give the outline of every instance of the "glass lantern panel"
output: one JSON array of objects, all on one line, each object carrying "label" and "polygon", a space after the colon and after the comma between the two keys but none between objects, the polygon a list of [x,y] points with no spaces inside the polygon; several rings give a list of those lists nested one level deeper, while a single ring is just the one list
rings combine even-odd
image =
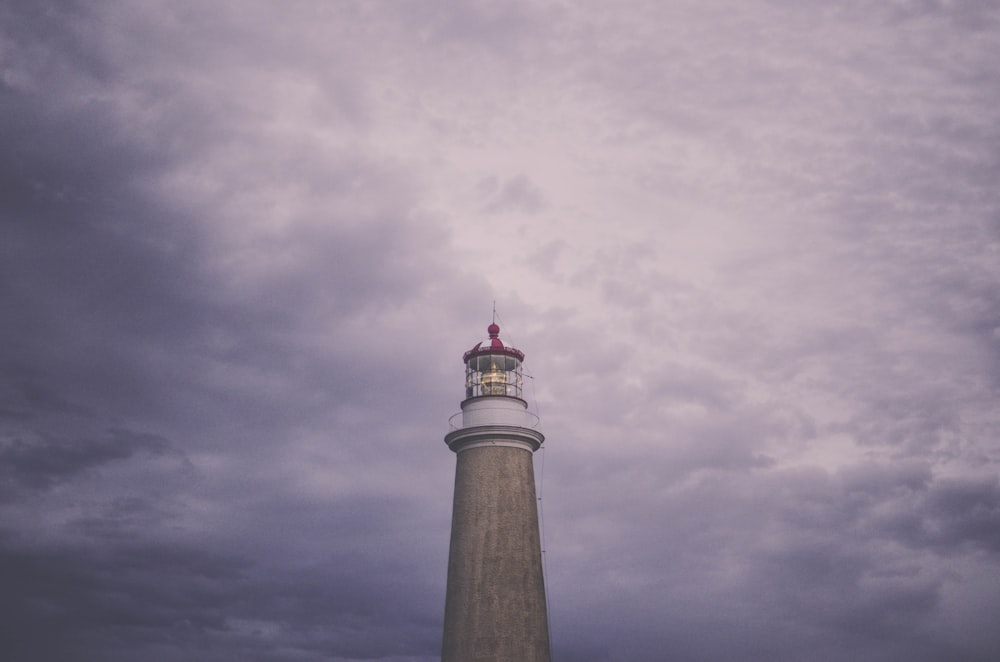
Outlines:
[{"label": "glass lantern panel", "polygon": [[522,373],[520,360],[510,354],[486,354],[470,358],[466,365],[466,397],[501,395],[517,397],[522,397]]}]

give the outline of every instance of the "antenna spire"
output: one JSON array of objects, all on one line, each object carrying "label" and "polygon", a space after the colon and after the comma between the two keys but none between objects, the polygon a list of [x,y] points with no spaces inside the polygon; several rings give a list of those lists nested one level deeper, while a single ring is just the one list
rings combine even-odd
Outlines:
[{"label": "antenna spire", "polygon": [[496,303],[494,299],[493,301],[493,318],[492,320],[494,325],[496,322]]}]

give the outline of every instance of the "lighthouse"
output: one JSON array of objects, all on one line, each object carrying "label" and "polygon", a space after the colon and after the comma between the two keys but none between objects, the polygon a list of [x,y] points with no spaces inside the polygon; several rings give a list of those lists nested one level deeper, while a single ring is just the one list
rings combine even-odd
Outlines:
[{"label": "lighthouse", "polygon": [[445,437],[445,442],[457,457],[445,611],[442,662],[550,662],[549,639],[533,462],[533,455],[545,440],[522,395],[523,377],[522,373],[523,351],[505,345],[499,338],[500,328],[494,323],[488,327],[488,338],[465,353],[465,399],[453,420],[460,420]]}]

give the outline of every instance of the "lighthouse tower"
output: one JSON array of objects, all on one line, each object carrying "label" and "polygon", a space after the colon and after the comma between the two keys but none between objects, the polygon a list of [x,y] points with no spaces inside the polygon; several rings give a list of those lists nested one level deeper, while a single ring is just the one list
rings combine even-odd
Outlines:
[{"label": "lighthouse tower", "polygon": [[522,351],[504,345],[499,338],[500,327],[492,323],[488,328],[489,338],[463,354],[466,370],[465,400],[461,404],[461,424],[446,435],[445,441],[457,457],[444,627],[442,662],[550,662],[548,627],[532,457],[545,438],[535,427],[538,419],[527,411],[527,403],[522,398]]}]

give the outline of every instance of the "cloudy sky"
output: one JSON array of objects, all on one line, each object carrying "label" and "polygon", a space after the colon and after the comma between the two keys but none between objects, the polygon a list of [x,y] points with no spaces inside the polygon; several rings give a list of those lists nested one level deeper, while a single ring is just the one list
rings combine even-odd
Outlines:
[{"label": "cloudy sky", "polygon": [[690,660],[994,660],[1000,647],[1000,112],[1000,6],[988,0],[545,2],[203,2],[4,2],[0,15],[0,601],[2,658],[16,662],[365,660],[429,662],[440,654],[454,459],[441,439],[464,394],[461,354],[484,337],[495,299],[505,340],[526,351],[531,404],[548,438],[537,460],[554,657],[559,662]]}]

